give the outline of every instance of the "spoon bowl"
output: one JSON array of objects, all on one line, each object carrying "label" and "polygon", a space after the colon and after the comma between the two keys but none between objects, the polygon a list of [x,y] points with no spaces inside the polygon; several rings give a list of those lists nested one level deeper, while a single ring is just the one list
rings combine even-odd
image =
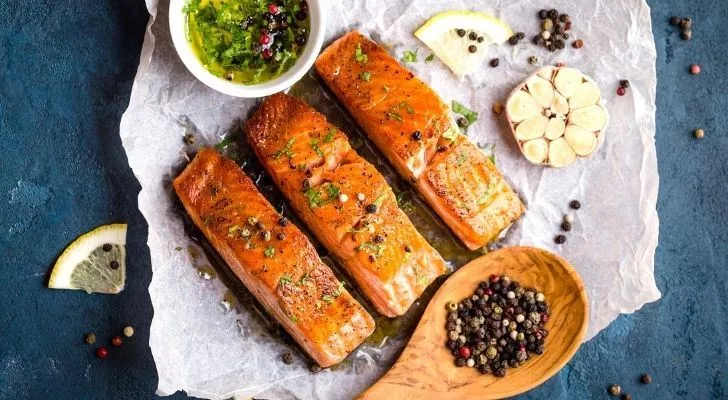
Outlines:
[{"label": "spoon bowl", "polygon": [[[448,278],[431,300],[406,348],[392,368],[375,384],[359,395],[358,399],[464,399],[468,398],[489,399],[499,399],[516,395],[536,387],[558,372],[574,355],[584,338],[588,320],[588,302],[583,282],[576,271],[562,258],[544,250],[530,247],[512,247],[489,253],[470,262]],[[546,324],[549,334],[545,341],[545,352],[541,355],[535,355],[523,365],[515,369],[509,368],[506,377],[498,378],[491,374],[484,375],[475,368],[456,367],[452,355],[445,345],[447,338],[446,328],[447,302],[458,302],[475,291],[479,283],[494,275],[506,275],[523,286],[533,288],[543,293],[550,308],[550,318]]]}]

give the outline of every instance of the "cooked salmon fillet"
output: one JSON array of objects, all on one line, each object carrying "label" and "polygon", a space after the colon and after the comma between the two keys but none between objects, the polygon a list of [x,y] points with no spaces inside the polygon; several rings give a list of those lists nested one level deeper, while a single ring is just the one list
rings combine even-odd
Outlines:
[{"label": "cooked salmon fillet", "polygon": [[448,107],[433,90],[402,66],[380,46],[356,31],[352,31],[331,44],[319,57],[315,64],[316,70],[332,91],[346,107],[369,137],[403,176],[413,182],[428,203],[467,247],[474,250],[490,242],[522,215],[524,206],[491,161],[460,133],[453,121]]},{"label": "cooked salmon fillet", "polygon": [[341,284],[330,269],[320,259],[306,236],[295,226],[281,216],[256,188],[254,184],[241,170],[237,164],[211,149],[201,150],[174,183],[174,188],[189,215],[234,273],[267,310],[291,335],[304,350],[323,368],[340,362],[374,331],[375,324],[372,318]]},{"label": "cooked salmon fillet", "polygon": [[399,208],[394,194],[381,174],[351,148],[345,135],[318,112],[298,99],[284,94],[277,94],[268,98],[247,122],[245,128],[252,147],[263,164],[296,211],[322,243],[354,279],[361,290],[381,314],[392,318],[405,313],[431,282],[447,270],[444,260],[417,231],[406,216]]}]

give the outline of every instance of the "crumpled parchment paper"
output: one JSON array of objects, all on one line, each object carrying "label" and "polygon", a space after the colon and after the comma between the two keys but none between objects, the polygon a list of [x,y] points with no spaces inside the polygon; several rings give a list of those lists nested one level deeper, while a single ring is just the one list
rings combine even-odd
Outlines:
[{"label": "crumpled parchment paper", "polygon": [[[532,245],[558,253],[574,264],[586,283],[591,305],[589,339],[622,313],[629,313],[660,297],[653,274],[659,224],[656,209],[658,178],[654,140],[655,124],[656,56],[649,9],[644,0],[560,0],[537,4],[530,0],[412,1],[357,0],[328,2],[327,42],[356,27],[390,48],[398,59],[405,50],[419,49],[419,62],[408,65],[447,101],[456,100],[481,113],[479,119],[467,132],[472,141],[495,144],[497,164],[528,205],[528,212],[509,232],[502,245]],[[427,300],[422,300],[408,318],[387,324],[389,333],[361,347],[341,366],[316,374],[309,373],[306,358],[299,354],[291,366],[280,363],[281,353],[296,348],[271,332],[270,324],[255,308],[237,305],[223,279],[204,279],[209,261],[191,242],[175,204],[170,182],[186,160],[181,137],[187,132],[195,132],[199,143],[213,145],[254,108],[258,101],[227,97],[203,86],[185,68],[175,53],[168,30],[168,0],[146,0],[151,16],[129,105],[121,123],[121,137],[131,166],[140,183],[139,206],[148,223],[153,275],[149,290],[154,309],[150,345],[159,375],[158,394],[169,394],[181,389],[194,396],[216,399],[251,396],[281,399],[347,399],[374,382],[393,362]],[[591,159],[579,161],[564,170],[532,166],[520,155],[503,118],[496,118],[490,110],[495,101],[503,102],[512,88],[537,68],[526,61],[533,54],[545,65],[561,61],[580,69],[599,83],[610,118],[604,144]],[[423,63],[429,52],[411,33],[435,12],[456,9],[487,11],[506,20],[515,31],[526,31],[526,40],[516,46],[491,46],[487,51],[501,59],[500,68],[492,69],[484,63],[482,70],[460,81],[439,61]],[[538,31],[537,9],[553,7],[572,16],[574,38],[584,39],[585,47],[550,53],[528,42]],[[555,246],[553,238],[572,198],[582,202],[566,244]],[[308,93],[304,87],[298,94],[336,120],[336,109],[318,103],[324,96]],[[629,79],[631,85],[625,97],[615,96],[618,79]],[[381,162],[378,167],[392,171]]]}]

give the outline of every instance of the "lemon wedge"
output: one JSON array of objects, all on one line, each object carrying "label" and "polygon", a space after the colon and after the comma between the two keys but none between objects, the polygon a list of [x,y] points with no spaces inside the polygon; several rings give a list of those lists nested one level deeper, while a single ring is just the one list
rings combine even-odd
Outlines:
[{"label": "lemon wedge", "polygon": [[[470,11],[446,11],[432,17],[421,26],[414,34],[431,49],[434,54],[457,75],[461,77],[476,70],[487,56],[486,48],[488,44],[501,44],[508,40],[513,34],[511,28],[503,21],[490,14]],[[483,41],[473,40],[469,38],[471,32],[475,32],[478,37],[482,37]],[[470,52],[470,46],[475,46],[476,52]],[[462,30],[466,33],[461,37],[457,31]]]},{"label": "lemon wedge", "polygon": [[61,254],[54,266],[48,284],[48,288],[84,290],[88,293],[97,293],[116,294],[123,290],[125,282],[125,251],[127,224],[111,224],[99,227],[81,236],[72,242]]}]

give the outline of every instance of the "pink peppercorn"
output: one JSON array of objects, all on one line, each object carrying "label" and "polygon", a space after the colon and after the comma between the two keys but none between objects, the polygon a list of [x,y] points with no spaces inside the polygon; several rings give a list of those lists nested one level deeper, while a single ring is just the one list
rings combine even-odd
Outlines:
[{"label": "pink peppercorn", "polygon": [[262,55],[264,59],[270,59],[272,56],[272,51],[268,48],[267,48],[262,51]]},{"label": "pink peppercorn", "polygon": [[266,45],[270,43],[270,36],[266,34],[262,34],[259,39],[259,43],[262,45]]},{"label": "pink peppercorn", "polygon": [[100,358],[101,359],[105,359],[107,358],[109,354],[107,349],[104,347],[100,347],[96,349],[95,353],[96,357]]},{"label": "pink peppercorn", "polygon": [[621,87],[619,87],[616,92],[618,96],[624,96],[626,92],[625,88]]},{"label": "pink peppercorn", "polygon": [[277,5],[276,4],[270,3],[268,6],[268,10],[270,14],[275,15],[276,15],[279,13],[279,9]]},{"label": "pink peppercorn", "polygon": [[690,72],[692,75],[696,75],[700,74],[701,70],[701,67],[697,64],[692,64],[690,67]]},{"label": "pink peppercorn", "polygon": [[461,357],[465,358],[469,358],[471,354],[471,351],[469,347],[466,347],[464,346],[459,349],[459,353]]}]

